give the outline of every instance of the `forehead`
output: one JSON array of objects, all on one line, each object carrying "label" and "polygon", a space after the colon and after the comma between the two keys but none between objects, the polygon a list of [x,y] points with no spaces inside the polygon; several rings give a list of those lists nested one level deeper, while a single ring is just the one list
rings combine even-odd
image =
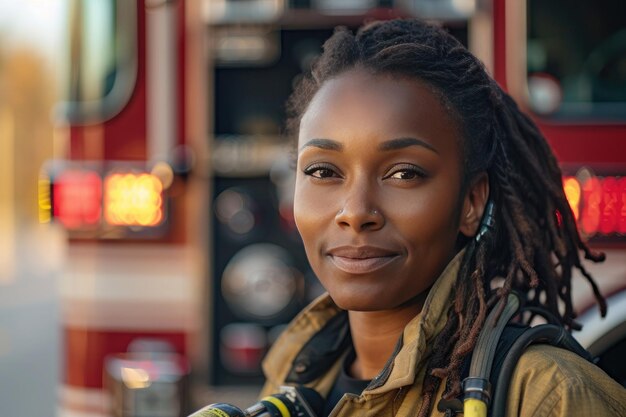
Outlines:
[{"label": "forehead", "polygon": [[372,74],[361,70],[353,70],[326,81],[314,96],[301,120],[299,136],[299,148],[312,138],[324,138],[342,141],[371,143],[400,137],[417,137],[428,142],[435,147],[449,149],[456,154],[460,153],[461,134],[452,112],[444,106],[440,97],[429,85],[419,80],[385,74],[381,75]]}]

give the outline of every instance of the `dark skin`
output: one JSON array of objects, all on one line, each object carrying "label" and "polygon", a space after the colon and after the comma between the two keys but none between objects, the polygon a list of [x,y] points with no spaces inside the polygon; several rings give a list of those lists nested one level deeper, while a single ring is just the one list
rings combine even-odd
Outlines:
[{"label": "dark skin", "polygon": [[461,137],[456,121],[429,86],[417,80],[368,73],[362,70],[352,70],[326,82],[315,95],[300,122],[296,187],[294,205],[295,217],[311,266],[337,305],[348,311],[356,358],[351,369],[352,377],[369,380],[379,373],[390,356],[406,324],[420,312],[430,288],[459,249],[457,243],[459,233],[470,237],[476,233],[489,192],[487,174],[478,175],[463,191]]}]

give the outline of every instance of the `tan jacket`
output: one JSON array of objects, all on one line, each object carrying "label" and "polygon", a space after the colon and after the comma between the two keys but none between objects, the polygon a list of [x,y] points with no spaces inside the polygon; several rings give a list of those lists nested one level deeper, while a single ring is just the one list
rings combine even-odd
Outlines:
[{"label": "tan jacket", "polygon": [[[571,352],[545,345],[531,346],[522,356],[511,381],[507,411],[507,417],[567,417],[626,416],[626,390],[607,376],[604,372]],[[444,327],[452,289],[461,259],[459,254],[447,267],[431,290],[421,313],[405,327],[401,345],[382,372],[361,395],[344,395],[332,412],[332,417],[363,416],[415,416],[422,405],[422,382],[433,339]],[[260,396],[277,392],[280,385],[301,383],[314,389],[324,396],[328,394],[339,371],[346,347],[338,342],[342,339],[338,334],[346,331],[337,318],[346,314],[335,305],[328,295],[323,295],[299,314],[279,338],[265,359],[263,366],[267,381]],[[442,392],[435,399],[431,416],[444,416],[435,408]],[[329,344],[330,353],[319,348]],[[306,356],[302,351],[310,351]],[[441,384],[441,392],[446,384]]]}]

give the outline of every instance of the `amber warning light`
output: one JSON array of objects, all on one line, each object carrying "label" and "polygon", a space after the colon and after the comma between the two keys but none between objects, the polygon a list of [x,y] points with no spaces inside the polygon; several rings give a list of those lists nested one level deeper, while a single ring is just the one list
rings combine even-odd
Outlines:
[{"label": "amber warning light", "polygon": [[620,177],[608,176],[604,177],[594,176],[585,176],[584,180],[579,177],[568,176],[563,178],[563,183],[566,196],[582,233],[588,237],[615,236],[621,237],[626,236],[626,177]]},{"label": "amber warning light", "polygon": [[[124,170],[116,169],[103,173],[102,169],[64,165],[60,168],[57,164],[54,169],[44,170],[39,181],[39,216],[41,222],[55,221],[70,231],[103,233],[120,228],[128,228],[136,232],[162,225],[166,219],[166,205],[165,188],[161,177],[145,170]],[[114,233],[108,237],[123,237]]]},{"label": "amber warning light", "polygon": [[155,226],[161,223],[163,216],[163,200],[162,196],[163,188],[161,181],[153,175],[145,173],[138,174],[128,173],[117,173],[108,176],[105,180],[104,189],[104,211],[106,221],[110,224],[124,226]]}]

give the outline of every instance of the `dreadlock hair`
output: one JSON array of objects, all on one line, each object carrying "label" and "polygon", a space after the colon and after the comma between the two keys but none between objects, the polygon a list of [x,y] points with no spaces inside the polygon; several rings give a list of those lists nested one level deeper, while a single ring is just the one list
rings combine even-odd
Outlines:
[{"label": "dreadlock hair", "polygon": [[572,270],[578,269],[591,285],[602,314],[606,313],[606,304],[593,279],[581,263],[579,250],[586,258],[598,263],[604,259],[604,254],[592,251],[582,240],[562,187],[562,173],[548,144],[531,119],[521,112],[512,98],[504,92],[487,73],[482,63],[454,38],[442,29],[415,19],[369,23],[354,34],[345,28],[337,28],[324,45],[322,54],[313,65],[311,73],[301,78],[287,104],[288,117],[287,128],[292,134],[298,132],[300,120],[312,98],[325,81],[356,68],[373,73],[414,78],[426,83],[434,89],[459,126],[463,159],[464,185],[481,172],[489,174],[490,200],[495,203],[495,227],[479,239],[469,239],[454,288],[454,304],[450,307],[445,328],[434,340],[433,353],[428,360],[420,416],[427,415],[442,381],[447,380],[444,398],[452,398],[460,394],[460,369],[464,358],[473,350],[488,311],[513,290],[525,297],[526,306],[546,308],[567,329],[577,328],[571,295]]}]

